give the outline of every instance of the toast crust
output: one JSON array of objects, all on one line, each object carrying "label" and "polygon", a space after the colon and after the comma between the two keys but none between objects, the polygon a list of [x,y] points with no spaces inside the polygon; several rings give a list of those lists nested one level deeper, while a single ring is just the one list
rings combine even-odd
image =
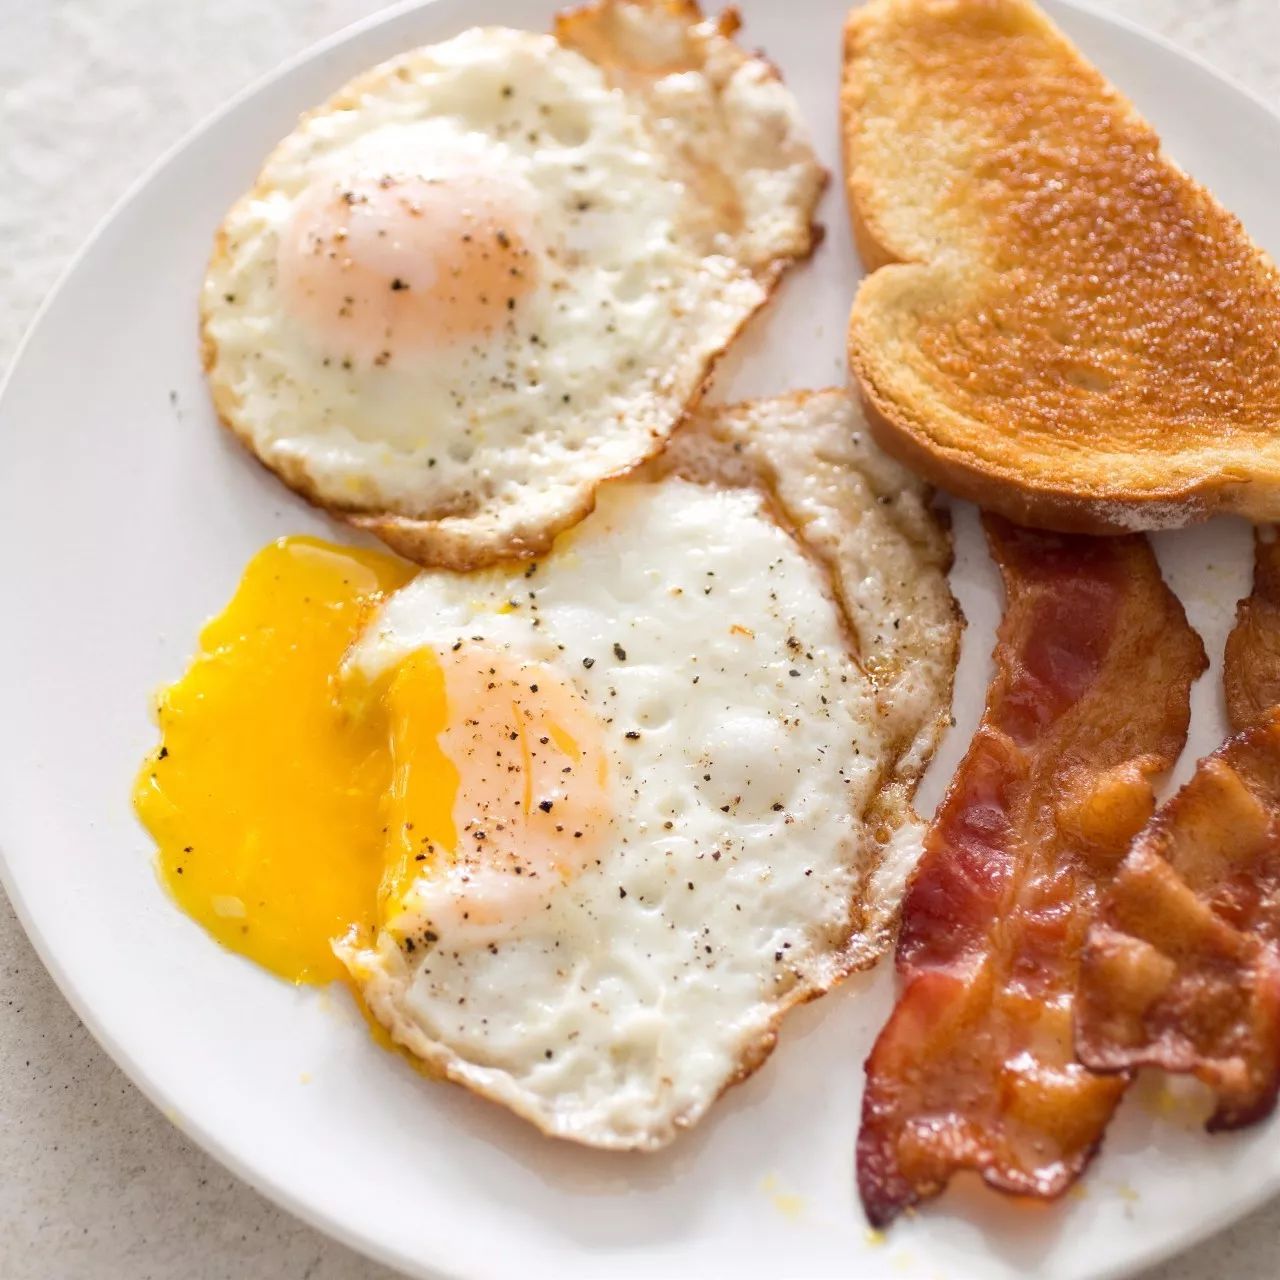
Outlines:
[{"label": "toast crust", "polygon": [[1231,214],[1167,158],[1153,130],[1028,0],[872,0],[847,19],[841,100],[846,180],[854,237],[869,271],[852,308],[848,357],[878,442],[933,483],[1019,522],[1069,532],[1109,533],[1180,526],[1226,510],[1264,521],[1280,517],[1280,272]]}]

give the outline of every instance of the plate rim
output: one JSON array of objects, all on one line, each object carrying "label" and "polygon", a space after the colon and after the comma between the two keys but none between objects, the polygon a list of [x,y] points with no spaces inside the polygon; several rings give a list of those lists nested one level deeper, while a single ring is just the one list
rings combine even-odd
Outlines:
[{"label": "plate rim", "polygon": [[[329,1239],[399,1273],[429,1280],[474,1280],[479,1273],[456,1271],[434,1259],[412,1258],[311,1203],[282,1180],[265,1175],[223,1141],[217,1131],[185,1113],[180,1121],[165,1088],[154,1080],[150,1072],[99,1019],[64,968],[29,909],[10,866],[4,814],[0,813],[0,883],[26,938],[61,995],[102,1050],[167,1122],[258,1194]],[[448,0],[397,0],[309,44],[254,77],[165,148],[122,190],[69,258],[29,320],[0,381],[0,411],[38,333],[64,291],[110,229],[169,165],[239,108],[291,73],[373,30],[442,4]],[[1259,110],[1280,135],[1280,109],[1251,87],[1214,65],[1207,57],[1125,15],[1111,13],[1094,0],[1037,0],[1057,23],[1053,9],[1075,11],[1103,25],[1120,30],[1198,70]],[[1261,1179],[1232,1200],[1220,1218],[1172,1237],[1144,1253],[1141,1260],[1107,1265],[1091,1272],[1091,1280],[1120,1280],[1160,1265],[1231,1228],[1262,1205],[1280,1196],[1279,1170],[1271,1181]],[[701,0],[704,11],[726,6],[731,0]],[[564,8],[580,0],[561,0]],[[868,1],[853,0],[850,9]]]}]

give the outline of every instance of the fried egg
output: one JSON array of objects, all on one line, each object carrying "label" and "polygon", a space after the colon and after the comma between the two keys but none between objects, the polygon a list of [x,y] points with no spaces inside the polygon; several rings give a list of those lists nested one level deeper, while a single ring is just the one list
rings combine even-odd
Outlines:
[{"label": "fried egg", "polygon": [[782,269],[813,246],[812,213],[824,180],[793,99],[768,63],[732,42],[733,21],[703,22],[695,6],[672,0],[604,0],[560,20],[556,36],[489,27],[401,55],[352,81],[283,140],[221,226],[202,294],[203,354],[217,412],[254,453],[295,489],[422,563],[464,568],[547,550],[553,536],[589,511],[596,485],[658,451],[702,387],[712,361],[764,300]]},{"label": "fried egg", "polygon": [[867,443],[855,404],[836,391],[701,412],[660,460],[600,487],[596,509],[541,558],[472,572],[412,571],[394,558],[294,538],[258,555],[226,614],[209,625],[193,668],[160,699],[161,744],[139,776],[137,808],[158,841],[164,878],[183,907],[226,944],[294,981],[324,981],[343,973],[390,1040],[429,1069],[504,1104],[548,1133],[611,1149],[652,1149],[668,1141],[770,1053],[782,1013],[881,954],[921,835],[909,799],[947,714],[959,623],[945,580],[950,541],[927,509],[924,488]]}]

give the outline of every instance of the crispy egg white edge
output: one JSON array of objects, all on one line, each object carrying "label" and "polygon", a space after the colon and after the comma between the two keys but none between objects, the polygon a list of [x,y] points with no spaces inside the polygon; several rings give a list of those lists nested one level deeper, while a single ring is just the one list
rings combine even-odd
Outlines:
[{"label": "crispy egg white edge", "polygon": [[953,685],[965,619],[947,581],[954,552],[948,517],[934,508],[932,488],[875,444],[856,396],[842,388],[826,388],[737,404],[701,407],[674,438],[667,454],[649,466],[704,478],[763,484],[796,537],[822,562],[855,639],[859,661],[875,680],[889,759],[876,809],[893,834],[877,872],[865,946],[852,968],[873,965],[891,939],[907,880],[920,852],[917,838],[900,839],[919,827],[910,803],[950,719]]}]

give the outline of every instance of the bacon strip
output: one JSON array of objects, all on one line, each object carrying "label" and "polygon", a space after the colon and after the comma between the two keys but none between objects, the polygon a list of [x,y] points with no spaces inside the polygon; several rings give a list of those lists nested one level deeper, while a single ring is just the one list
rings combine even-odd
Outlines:
[{"label": "bacon strip", "polygon": [[861,1198],[871,1223],[883,1226],[906,1207],[940,1192],[956,1170],[974,1169],[999,1190],[1048,1197],[1064,1192],[1093,1154],[1126,1083],[1123,1077],[1094,1075],[1077,1062],[1072,1045],[1072,1006],[1079,952],[1100,891],[1153,806],[1152,780],[1169,767],[1186,741],[1190,685],[1206,666],[1203,647],[1164,582],[1145,538],[1092,539],[1031,532],[987,516],[987,540],[1004,576],[1007,600],[996,649],[996,671],[981,724],[926,838],[924,854],[907,895],[897,957],[902,993],[867,1062],[857,1170]]},{"label": "bacon strip", "polygon": [[1099,1071],[1125,1071],[1144,1064],[1196,1075],[1216,1091],[1218,1105],[1206,1125],[1211,1130],[1238,1128],[1261,1119],[1274,1109],[1280,1084],[1280,706],[1280,545],[1259,535],[1253,595],[1242,603],[1226,652],[1225,681],[1231,722],[1239,732],[1200,764],[1193,778],[1140,832],[1103,903],[1084,949],[1077,1005],[1076,1044],[1082,1059]]},{"label": "bacon strip", "polygon": [[1238,604],[1236,624],[1226,643],[1224,680],[1229,720],[1234,731],[1241,732],[1273,706],[1280,705],[1280,540],[1276,529],[1268,527],[1255,530],[1255,563],[1252,593]]}]

